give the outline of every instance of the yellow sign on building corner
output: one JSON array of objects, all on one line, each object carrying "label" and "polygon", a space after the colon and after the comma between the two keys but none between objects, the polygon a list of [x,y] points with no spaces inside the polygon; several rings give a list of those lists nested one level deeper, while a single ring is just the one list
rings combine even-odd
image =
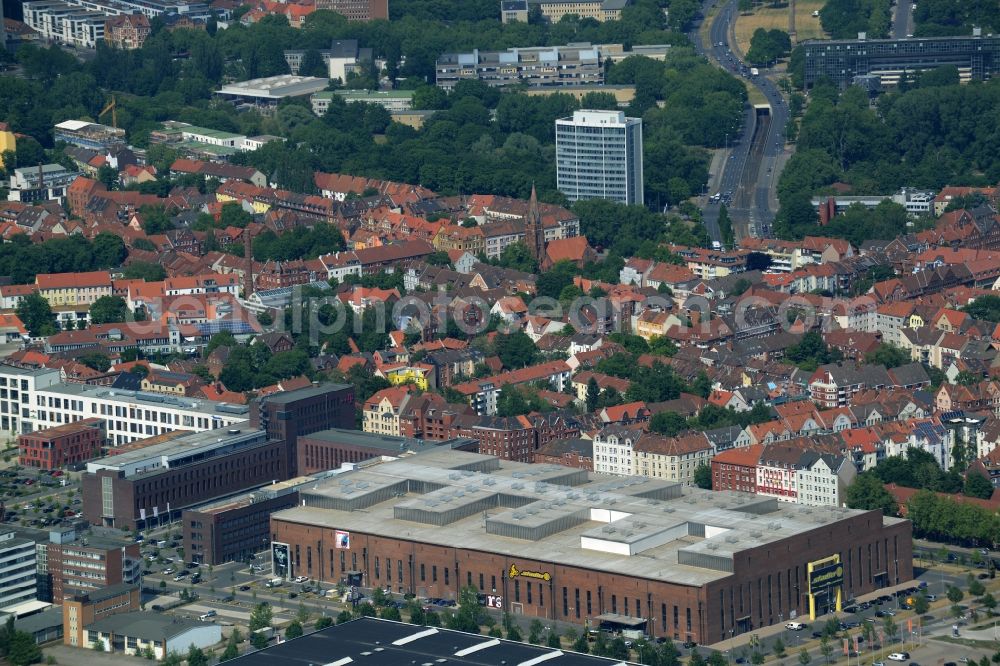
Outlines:
[{"label": "yellow sign on building corner", "polygon": [[835,610],[839,613],[842,609],[842,589],[844,574],[844,569],[841,563],[839,553],[823,559],[808,563],[807,570],[809,608],[810,620],[816,620],[816,598],[823,595],[828,598],[832,595],[835,602]]}]

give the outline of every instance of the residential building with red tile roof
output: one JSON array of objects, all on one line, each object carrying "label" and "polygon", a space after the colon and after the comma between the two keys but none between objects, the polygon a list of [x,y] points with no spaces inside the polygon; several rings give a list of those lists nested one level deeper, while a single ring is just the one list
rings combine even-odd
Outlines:
[{"label": "residential building with red tile roof", "polygon": [[764,449],[764,444],[757,444],[746,447],[735,447],[718,453],[711,459],[712,481],[712,491],[723,490],[729,490],[741,492],[756,493],[756,483],[757,475],[756,470],[760,456]]}]

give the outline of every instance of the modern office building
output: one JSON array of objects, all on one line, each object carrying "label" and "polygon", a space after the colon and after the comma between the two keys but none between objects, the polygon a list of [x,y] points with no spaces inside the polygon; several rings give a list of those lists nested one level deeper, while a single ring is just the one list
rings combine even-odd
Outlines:
[{"label": "modern office building", "polygon": [[610,479],[575,468],[517,463],[479,454],[440,450],[343,473],[300,490],[301,505],[272,515],[271,552],[288,563],[285,576],[308,576],[325,585],[345,580],[424,597],[457,598],[462,587],[473,586],[503,612],[591,626],[624,623],[651,636],[710,644],[797,616],[817,616],[841,607],[844,600],[913,579],[911,523],[870,511],[830,507],[805,507],[747,493],[707,491],[660,479],[634,477]]},{"label": "modern office building", "polygon": [[477,49],[469,53],[444,53],[436,60],[436,84],[445,89],[451,89],[460,80],[466,79],[481,80],[492,86],[499,87],[523,84],[530,86],[551,86],[593,84],[603,83],[603,61],[600,47],[585,43],[548,47],[514,48],[505,51],[481,51]]},{"label": "modern office building", "polygon": [[185,508],[231,495],[287,478],[287,442],[270,438],[261,430],[235,427],[189,434],[89,462],[82,477],[83,517],[93,525],[128,529],[147,528],[178,517]]},{"label": "modern office building", "polygon": [[557,188],[571,201],[600,198],[626,204],[642,205],[644,201],[642,123],[639,118],[627,118],[623,111],[579,110],[571,117],[556,120]]},{"label": "modern office building", "polygon": [[641,55],[657,60],[664,60],[670,49],[670,45],[650,45],[636,46],[626,49],[623,44],[592,44],[587,41],[560,46],[513,48],[503,51],[475,51],[464,53],[444,53],[436,60],[436,85],[449,90],[460,80],[467,79],[481,80],[494,87],[526,85],[532,88],[595,85],[603,84],[604,65],[608,62],[616,63],[630,56]]},{"label": "modern office building", "polygon": [[67,120],[54,125],[54,139],[57,143],[61,141],[71,145],[97,151],[106,151],[116,146],[123,146],[126,142],[124,130],[101,124],[80,120]]},{"label": "modern office building", "polygon": [[287,478],[302,474],[299,468],[298,440],[301,436],[332,428],[342,428],[349,429],[355,427],[354,386],[345,384],[324,383],[292,391],[275,393],[253,401],[250,412],[250,426],[267,431],[269,439],[288,442],[286,466],[288,473]]},{"label": "modern office building", "polygon": [[914,76],[924,71],[947,65],[957,66],[961,81],[990,79],[1000,68],[1000,36],[992,35],[983,36],[978,28],[971,36],[888,39],[810,40],[803,42],[804,56],[804,85],[810,89],[820,78],[827,77],[842,88],[850,85],[857,76],[878,75],[883,86],[897,85],[904,74]]},{"label": "modern office building", "polygon": [[61,542],[44,543],[48,574],[51,578],[52,600],[58,605],[65,598],[93,592],[112,585],[127,584],[140,584],[143,565],[139,544],[123,542],[91,535]]},{"label": "modern office building", "polygon": [[36,599],[36,545],[34,541],[19,537],[12,531],[0,533],[0,609]]},{"label": "modern office building", "polygon": [[18,436],[19,461],[22,466],[45,470],[55,470],[87,461],[99,455],[106,440],[104,420],[99,418],[88,418],[82,420]]},{"label": "modern office building", "polygon": [[230,561],[245,562],[255,554],[267,549],[269,542],[269,521],[271,513],[296,506],[298,502],[298,488],[306,479],[298,478],[266,486],[243,495],[183,511],[181,519],[184,551],[191,561],[209,565],[218,565]]},{"label": "modern office building", "polygon": [[196,432],[244,424],[251,414],[248,406],[169,396],[162,394],[111,388],[93,385],[60,383],[60,371],[53,369],[32,370],[0,365],[0,428],[11,433],[24,434],[64,424],[74,423],[87,418],[102,418],[105,422],[108,445],[114,447],[178,430]]}]

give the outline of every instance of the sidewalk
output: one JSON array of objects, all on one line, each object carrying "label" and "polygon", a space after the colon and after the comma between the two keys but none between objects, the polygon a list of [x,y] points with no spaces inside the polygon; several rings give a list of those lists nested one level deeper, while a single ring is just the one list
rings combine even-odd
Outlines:
[{"label": "sidewalk", "polygon": [[[710,650],[715,650],[721,652],[730,651],[747,646],[750,636],[756,636],[762,640],[781,634],[787,631],[784,627],[785,621],[796,620],[816,626],[823,626],[831,618],[844,619],[851,614],[834,612],[821,616],[817,616],[815,620],[809,620],[807,615],[801,615],[795,618],[787,618],[779,623],[754,629],[750,631],[705,647]],[[873,600],[881,596],[894,594],[895,591],[917,586],[919,582],[914,580],[894,586],[880,589],[876,592],[862,595],[855,599],[850,603],[859,603]],[[844,606],[848,605],[845,599]]]}]

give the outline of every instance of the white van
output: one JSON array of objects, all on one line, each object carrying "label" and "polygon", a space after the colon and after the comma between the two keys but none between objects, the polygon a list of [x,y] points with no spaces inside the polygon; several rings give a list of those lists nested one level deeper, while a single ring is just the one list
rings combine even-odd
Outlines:
[{"label": "white van", "polygon": [[804,623],[793,621],[785,624],[785,628],[789,630],[798,631],[803,630],[805,627]]},{"label": "white van", "polygon": [[217,613],[215,610],[210,610],[205,613],[199,616],[199,620],[205,621],[211,618],[216,617]]}]

